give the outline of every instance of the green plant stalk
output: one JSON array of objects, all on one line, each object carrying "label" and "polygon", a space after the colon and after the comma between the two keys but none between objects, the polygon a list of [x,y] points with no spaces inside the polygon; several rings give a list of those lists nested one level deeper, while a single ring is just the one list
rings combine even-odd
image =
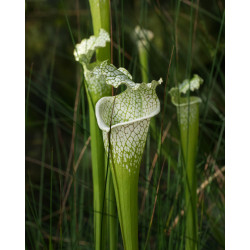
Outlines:
[{"label": "green plant stalk", "polygon": [[186,177],[184,182],[185,194],[186,210],[185,212],[186,216],[185,249],[188,250],[196,250],[198,241],[198,231],[197,202],[197,177],[195,165],[196,154],[198,142],[199,124],[199,107],[200,99],[196,97],[189,97],[185,98],[182,98],[181,104],[177,106],[178,123],[179,123],[181,143],[182,150],[184,163],[184,172]]},{"label": "green plant stalk", "polygon": [[148,81],[148,53],[146,49],[147,48],[141,47],[143,48],[139,48],[139,59],[141,67],[142,82],[143,82],[147,83]]},{"label": "green plant stalk", "polygon": [[[86,90],[89,107],[89,121],[90,125],[91,145],[92,176],[93,182],[93,199],[94,221],[94,234],[95,250],[104,250],[108,240],[108,235],[105,230],[107,223],[106,216],[103,214],[107,213],[104,200],[105,190],[105,185],[106,167],[104,150],[103,146],[103,142],[102,133],[97,124],[95,114],[94,107],[97,100],[93,100],[89,94],[88,90]],[[106,194],[107,196],[110,194]],[[116,244],[115,242],[112,244]]]},{"label": "green plant stalk", "polygon": [[107,85],[102,77],[96,77],[93,72],[94,68],[100,63],[98,62],[90,63],[92,57],[96,49],[101,47],[105,47],[108,40],[109,42],[109,35],[106,30],[101,29],[98,36],[92,36],[88,39],[83,39],[81,43],[76,45],[74,52],[75,59],[81,63],[83,67],[85,80],[84,83],[88,100],[89,110],[90,134],[92,138],[91,143],[92,170],[93,186],[93,200],[94,222],[94,229],[95,249],[105,249],[105,246],[107,239],[105,232],[105,224],[106,219],[104,215],[105,213],[104,207],[105,201],[104,197],[106,185],[105,182],[106,178],[105,171],[106,166],[105,162],[104,151],[102,147],[103,145],[102,135],[98,127],[96,122],[94,108],[97,101],[102,97],[110,95],[111,87]]},{"label": "green plant stalk", "polygon": [[[97,37],[102,27],[105,30],[110,33],[110,9],[109,0],[89,0],[91,12],[93,28],[95,37],[96,35]],[[110,50],[110,46],[109,44],[104,48],[99,48],[96,53],[96,57],[98,61],[103,61],[111,58]]]},{"label": "green plant stalk", "polygon": [[[111,159],[111,167],[116,196],[118,213],[121,229],[124,247],[125,250],[138,250],[138,185],[139,171],[140,163],[137,167],[138,171],[133,175],[130,174],[125,167],[116,163]],[[132,165],[127,168],[133,168],[136,167]],[[112,159],[112,152],[111,157]]]},{"label": "green plant stalk", "polygon": [[[138,43],[138,48],[140,65],[142,81],[146,83],[149,82],[148,75],[149,71],[148,64],[148,53],[147,49],[143,46],[139,46],[139,44]],[[150,128],[149,131],[147,138],[146,145],[146,177],[147,179],[149,175],[150,161]],[[149,208],[149,194],[148,192],[146,199],[145,205],[146,217],[149,216],[148,212],[147,212]],[[149,191],[149,181],[147,180],[145,184],[145,189]],[[155,119],[154,117],[151,119],[150,126],[155,125]],[[147,234],[146,225],[143,229],[144,238],[145,236],[146,238]]]},{"label": "green plant stalk", "polygon": [[[93,196],[94,204],[94,222],[95,248],[96,250],[105,249],[105,245],[108,240],[108,236],[110,234],[109,249],[115,250],[117,246],[117,238],[112,236],[116,229],[115,213],[110,215],[108,221],[108,234],[105,229],[106,228],[107,218],[103,218],[103,214],[110,212],[112,214],[115,210],[115,202],[110,202],[105,207],[110,210],[105,212],[104,202],[105,196],[104,198],[105,192],[108,199],[108,201],[115,200],[112,183],[107,186],[105,184],[106,169],[104,148],[103,143],[102,133],[97,124],[94,110],[96,102],[103,96],[100,96],[93,101],[87,91],[88,101],[89,105],[90,125],[91,145],[92,167],[93,184],[94,198]],[[92,18],[93,28],[95,36],[98,36],[101,28],[110,33],[110,11],[109,0],[89,0]],[[97,61],[109,60],[111,59],[110,48],[110,43],[107,43],[106,47],[97,49],[96,52],[96,57]],[[110,175],[108,175],[107,183],[113,182]],[[110,96],[112,94],[111,87],[109,93]]]},{"label": "green plant stalk", "polygon": [[[105,167],[104,154],[103,145],[102,134],[96,122],[95,114],[93,105],[90,104],[89,96],[88,95],[89,105],[90,126],[91,144],[92,167],[93,189],[93,196],[94,218],[94,228],[95,250],[104,249],[105,241],[105,236],[104,234],[105,230],[102,230],[102,227],[105,228],[105,221],[106,220],[102,221],[103,203],[104,199],[105,181]],[[104,222],[104,225],[101,223]]]},{"label": "green plant stalk", "polygon": [[108,170],[106,193],[106,211],[108,216],[107,225],[109,227],[107,227],[109,235],[108,234],[109,242],[108,240],[109,248],[114,250],[117,249],[118,233],[118,225],[116,217],[117,212],[116,211],[116,205],[115,194],[112,176],[110,168],[110,166]]}]

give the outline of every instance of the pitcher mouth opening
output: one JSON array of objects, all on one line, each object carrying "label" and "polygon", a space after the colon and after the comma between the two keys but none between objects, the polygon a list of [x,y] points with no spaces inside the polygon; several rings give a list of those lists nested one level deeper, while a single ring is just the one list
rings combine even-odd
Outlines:
[{"label": "pitcher mouth opening", "polygon": [[178,101],[180,102],[172,101],[174,105],[178,107],[182,107],[192,105],[197,103],[201,103],[202,102],[201,98],[194,96],[190,96],[188,101],[188,97],[180,97]]},{"label": "pitcher mouth opening", "polygon": [[153,117],[159,113],[160,111],[160,105],[157,105],[155,110],[154,110],[147,115],[134,119],[130,121],[122,122],[115,124],[110,127],[110,125],[105,123],[99,111],[101,106],[102,105],[109,99],[113,97],[102,97],[96,104],[95,110],[96,114],[97,122],[99,126],[102,131],[108,132],[114,128],[121,126],[130,124],[147,119],[149,119]]}]

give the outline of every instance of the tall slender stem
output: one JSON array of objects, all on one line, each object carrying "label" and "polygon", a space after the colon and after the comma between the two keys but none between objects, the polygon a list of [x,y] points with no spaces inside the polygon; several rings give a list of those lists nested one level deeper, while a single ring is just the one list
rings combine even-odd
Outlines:
[{"label": "tall slender stem", "polygon": [[[109,0],[89,0],[91,11],[93,28],[95,37],[96,35],[97,37],[99,33],[101,28],[105,29],[106,31],[110,33],[110,13]],[[109,44],[104,48],[102,48],[98,49],[96,54],[97,60],[101,61],[109,59],[110,60],[111,59],[110,50],[110,46]]]},{"label": "tall slender stem", "polygon": [[182,150],[183,154],[185,179],[184,183],[185,189],[186,213],[186,222],[185,245],[185,250],[197,250],[198,232],[198,227],[197,206],[196,208],[197,200],[197,196],[196,192],[197,188],[197,180],[195,164],[196,154],[198,141],[199,121],[199,102],[194,103],[190,104],[188,100],[186,105],[177,107],[177,109],[179,120],[180,131]]},{"label": "tall slender stem", "polygon": [[[95,246],[95,250],[104,249],[109,237],[110,234],[109,249],[114,250],[116,249],[117,243],[116,237],[112,237],[112,236],[116,230],[115,205],[115,198],[111,175],[108,175],[107,184],[105,186],[105,177],[108,173],[106,169],[104,149],[102,135],[102,133],[97,124],[94,109],[95,102],[94,104],[88,94],[90,121],[92,167],[94,196],[93,198],[94,202],[94,224]],[[101,28],[110,33],[110,11],[109,0],[89,0],[91,11],[94,34],[97,37]],[[110,44],[108,43],[105,48],[99,48],[96,52],[96,57],[97,61],[109,60],[111,59],[110,50]],[[110,214],[109,219],[105,218],[103,219],[104,214]],[[104,202],[105,197],[104,196],[106,192],[106,196],[107,202]],[[106,223],[108,223],[108,233],[106,229]],[[110,89],[109,95],[112,94]],[[106,204],[105,208],[102,204]]]}]

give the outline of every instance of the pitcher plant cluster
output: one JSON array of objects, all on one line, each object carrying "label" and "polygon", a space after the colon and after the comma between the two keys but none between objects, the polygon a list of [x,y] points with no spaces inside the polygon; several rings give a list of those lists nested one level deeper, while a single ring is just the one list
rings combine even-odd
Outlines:
[{"label": "pitcher plant cluster", "polygon": [[[101,28],[98,36],[92,36],[88,39],[84,39],[81,43],[76,45],[74,52],[75,59],[81,63],[83,67],[85,80],[85,86],[89,102],[94,111],[97,123],[102,133],[103,142],[101,146],[105,149],[107,165],[110,169],[113,183],[116,203],[123,241],[124,249],[129,250],[138,250],[138,181],[141,161],[146,142],[151,118],[157,115],[160,111],[160,102],[156,92],[156,87],[162,84],[162,79],[154,80],[150,83],[136,83],[129,72],[124,68],[117,68],[107,60],[90,63],[92,58],[97,49],[105,47],[110,41],[109,33]],[[201,99],[194,96],[190,96],[190,92],[198,88],[203,81],[197,74],[190,80],[186,80],[176,88],[172,88],[169,92],[171,96],[173,104],[177,107],[177,115],[178,119],[183,157],[183,165],[186,175],[185,183],[186,197],[186,239],[193,239],[191,240],[186,240],[186,249],[197,249],[198,233],[198,227],[196,205],[196,183],[195,160],[198,139],[199,115],[199,105]],[[148,71],[147,64],[149,60],[145,57],[149,48],[148,43],[153,37],[153,33],[136,27],[135,32],[138,40],[137,45],[141,55],[142,73],[143,82],[147,79]],[[111,88],[117,88],[121,85],[126,85],[126,90],[116,96],[111,96]],[[95,227],[102,227],[100,217],[95,219]],[[95,207],[102,215],[104,207],[100,204]],[[101,232],[95,230],[95,238],[102,237]],[[100,173],[104,175],[107,174],[107,169],[103,169]],[[102,244],[96,244],[101,250]],[[105,199],[104,195],[99,203]],[[183,98],[183,94],[189,95]],[[99,192],[105,192],[105,190],[99,190]],[[94,166],[97,168],[104,166]],[[103,175],[99,177],[105,179]]]}]

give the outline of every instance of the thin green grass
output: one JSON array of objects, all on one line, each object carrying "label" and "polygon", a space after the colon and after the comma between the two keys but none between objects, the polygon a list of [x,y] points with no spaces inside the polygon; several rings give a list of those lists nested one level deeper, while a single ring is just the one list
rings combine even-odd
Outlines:
[{"label": "thin green grass", "polygon": [[[53,55],[50,71],[50,76],[48,80],[49,81],[48,88],[48,92],[46,104],[45,118],[43,132],[42,154],[42,158],[41,160],[42,164],[40,176],[40,182],[39,201],[38,220],[39,226],[42,227],[42,220],[43,200],[43,195],[44,175],[44,168],[43,164],[45,160],[45,154],[46,146],[47,134],[48,116],[50,103],[51,93],[51,86],[53,74],[54,62],[54,57]],[[40,232],[38,232],[36,249],[38,249],[41,235]]]}]

